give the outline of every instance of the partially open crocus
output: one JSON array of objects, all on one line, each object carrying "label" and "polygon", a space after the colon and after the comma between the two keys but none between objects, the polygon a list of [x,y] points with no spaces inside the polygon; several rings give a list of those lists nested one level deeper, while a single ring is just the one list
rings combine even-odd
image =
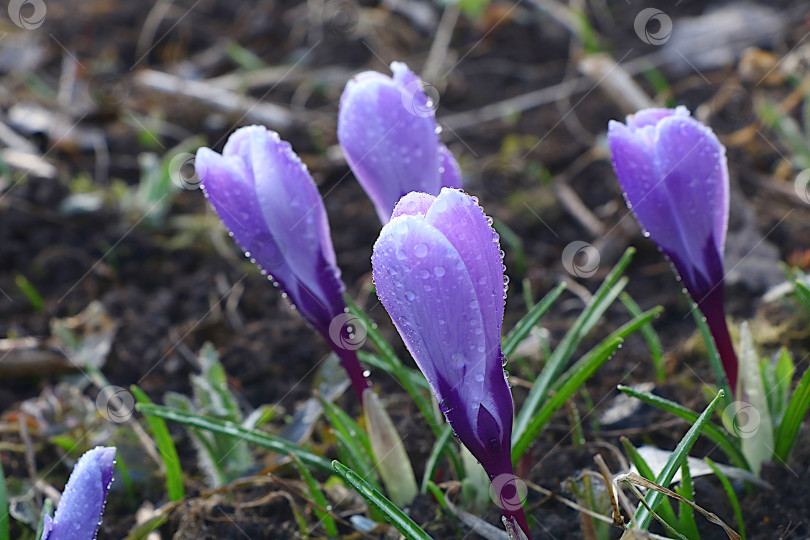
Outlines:
[{"label": "partially open crocus", "polygon": [[625,195],[626,202],[646,232],[670,259],[687,290],[705,316],[721,357],[730,388],[736,392],[738,369],[737,359],[728,331],[723,304],[723,253],[727,228],[729,205],[729,183],[725,149],[709,128],[692,118],[685,107],[673,109],[646,109],[628,117],[625,124],[615,121],[609,123],[608,136],[614,168]]},{"label": "partially open crocus", "polygon": [[513,500],[516,488],[510,456],[513,407],[511,392],[503,370],[504,359],[500,344],[504,305],[504,270],[498,237],[476,199],[458,190],[443,188],[438,197],[422,193],[409,193],[397,204],[390,222],[384,226],[375,245],[372,258],[373,274],[378,296],[437,398],[442,411],[461,441],[482,464],[496,488],[499,504],[508,520],[514,521],[529,535],[520,503]]},{"label": "partially open crocus", "polygon": [[459,167],[451,152],[439,140],[439,130],[435,117],[434,103],[424,90],[422,82],[403,63],[395,62],[390,65],[394,78],[372,71],[360,73],[348,82],[341,98],[337,135],[348,163],[357,179],[372,201],[383,224],[388,222],[395,205],[404,194],[415,191],[437,195],[442,187],[461,188],[461,175]]},{"label": "partially open crocus", "polygon": [[325,208],[316,186],[307,169],[288,143],[281,140],[276,133],[258,125],[239,129],[231,135],[220,155],[208,148],[200,148],[196,154],[195,166],[204,193],[222,222],[250,258],[273,283],[282,289],[293,305],[318,332],[323,335],[340,358],[359,397],[367,384],[357,357],[351,322],[343,296],[345,288],[338,269]]},{"label": "partially open crocus", "polygon": [[108,492],[112,482],[116,451],[116,447],[97,447],[83,455],[75,465],[66,485],[53,519],[46,516],[41,540],[95,540],[102,517]]}]

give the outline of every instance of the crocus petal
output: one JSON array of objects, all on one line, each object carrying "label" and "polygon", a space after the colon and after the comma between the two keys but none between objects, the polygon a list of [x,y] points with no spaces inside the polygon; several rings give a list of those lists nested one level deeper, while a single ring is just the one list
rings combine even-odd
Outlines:
[{"label": "crocus petal", "polygon": [[[438,197],[415,193],[405,196],[396,207],[393,218],[381,231],[372,256],[373,275],[378,295],[417,364],[425,375],[447,419],[462,442],[481,463],[492,479],[504,474],[512,475],[510,456],[513,404],[510,390],[504,374],[500,339],[504,302],[504,273],[497,236],[475,199],[457,190],[443,188]],[[525,521],[520,511],[503,508],[506,513],[515,516],[524,527]]]},{"label": "crocus petal", "polygon": [[391,66],[393,78],[374,72],[363,72],[349,81],[342,95],[338,120],[338,138],[347,160],[354,174],[374,204],[381,222],[387,223],[397,202],[405,194],[416,191],[437,195],[443,185],[450,187],[461,187],[461,176],[456,161],[445,147],[439,143],[438,128],[430,100],[423,90],[421,82],[403,63],[393,62]]},{"label": "crocus petal", "polygon": [[628,117],[626,124],[610,121],[608,135],[614,168],[630,208],[644,229],[670,259],[688,291],[705,315],[722,358],[727,377],[734,392],[737,378],[737,362],[724,317],[722,288],[723,272],[723,251],[728,220],[729,202],[728,174],[724,148],[710,129],[693,119],[684,107],[673,109],[647,109]]},{"label": "crocus petal", "polygon": [[195,165],[205,194],[217,214],[245,252],[285,293],[307,321],[326,338],[343,362],[359,396],[366,385],[354,349],[346,346],[343,337],[334,338],[333,322],[345,317],[344,287],[336,261],[326,212],[316,186],[305,166],[287,143],[276,134],[258,125],[239,129],[231,135],[221,155],[204,147],[198,150]]},{"label": "crocus petal", "polygon": [[722,254],[728,217],[728,176],[724,149],[710,130],[691,118],[685,108],[674,109],[653,109],[642,111],[628,118],[628,126],[612,121],[609,126],[609,137],[614,166],[629,206],[647,232],[672,260],[688,289],[698,301],[723,279]]},{"label": "crocus petal", "polygon": [[76,464],[64,490],[52,522],[45,529],[47,533],[43,534],[43,539],[52,540],[91,540],[95,538],[100,524],[107,496],[112,480],[116,449],[112,447],[98,447],[85,453]]},{"label": "crocus petal", "polygon": [[426,193],[416,192],[411,192],[401,198],[395,207],[391,217],[393,219],[401,215],[422,216],[423,218],[437,197]]}]

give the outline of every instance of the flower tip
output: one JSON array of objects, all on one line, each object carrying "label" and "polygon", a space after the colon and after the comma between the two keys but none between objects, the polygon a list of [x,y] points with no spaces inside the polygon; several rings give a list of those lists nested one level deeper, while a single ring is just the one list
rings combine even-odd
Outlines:
[{"label": "flower tip", "polygon": [[437,197],[423,192],[412,191],[402,197],[395,206],[391,216],[391,220],[404,215],[409,215],[414,216],[425,215]]}]

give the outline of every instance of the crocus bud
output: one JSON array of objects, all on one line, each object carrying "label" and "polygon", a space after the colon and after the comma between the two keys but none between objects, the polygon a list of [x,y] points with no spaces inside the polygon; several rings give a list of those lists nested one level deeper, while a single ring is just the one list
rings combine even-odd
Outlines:
[{"label": "crocus bud", "polygon": [[356,355],[357,344],[352,338],[351,316],[347,313],[343,295],[345,288],[338,269],[325,208],[316,186],[307,169],[287,142],[281,140],[277,134],[259,125],[239,129],[231,135],[220,155],[208,148],[200,148],[196,154],[195,166],[204,193],[222,222],[249,257],[274,284],[282,289],[293,305],[312,326],[328,341],[341,360],[359,397],[367,384]]},{"label": "crocus bud", "polygon": [[500,341],[505,299],[504,270],[498,237],[476,199],[458,190],[443,188],[437,198],[423,193],[409,193],[397,204],[390,222],[384,226],[374,247],[372,262],[377,294],[418,366],[424,374],[439,402],[440,408],[461,441],[481,463],[495,486],[498,503],[507,517],[516,519],[528,535],[528,530],[520,502],[515,503],[514,494],[517,489],[510,458],[513,415],[513,401],[503,368],[504,362]]},{"label": "crocus bud", "polygon": [[723,304],[723,253],[728,221],[729,201],[729,184],[725,149],[710,129],[692,118],[685,107],[673,109],[646,109],[627,117],[626,124],[615,121],[609,122],[608,135],[614,168],[625,195],[626,201],[645,231],[645,235],[651,237],[670,260],[688,292],[704,314],[718,349],[731,390],[736,391],[738,363],[728,331]]},{"label": "crocus bud", "polygon": [[341,98],[337,135],[349,166],[375,206],[380,220],[384,224],[388,222],[395,205],[404,194],[415,191],[438,195],[442,187],[461,188],[461,172],[451,152],[439,140],[439,130],[435,117],[435,104],[425,92],[422,83],[403,63],[395,62],[390,65],[394,78],[372,71],[360,73],[348,82]]},{"label": "crocus bud", "polygon": [[95,540],[102,516],[108,492],[112,482],[116,451],[116,447],[97,447],[83,455],[75,465],[64,490],[53,520],[46,516],[44,530],[40,540]]}]

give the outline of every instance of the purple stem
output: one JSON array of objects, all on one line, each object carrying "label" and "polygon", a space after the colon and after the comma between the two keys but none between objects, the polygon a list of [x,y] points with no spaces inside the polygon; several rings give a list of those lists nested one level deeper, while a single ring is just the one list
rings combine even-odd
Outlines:
[{"label": "purple stem", "polygon": [[733,396],[736,396],[738,375],[738,361],[727,325],[723,303],[723,294],[722,287],[717,287],[705,295],[698,305],[705,317],[708,326],[714,340]]},{"label": "purple stem", "polygon": [[361,403],[362,403],[362,394],[365,389],[370,387],[370,380],[364,374],[364,370],[360,364],[355,350],[348,349],[337,346],[333,346],[334,349],[340,359],[340,363],[348,375],[352,385]]},{"label": "purple stem", "polygon": [[[519,499],[517,484],[515,480],[510,454],[507,452],[504,459],[493,465],[487,472],[491,481],[502,475],[506,474],[512,476],[512,481],[498,487],[500,492],[498,495],[500,499],[497,503],[501,509],[504,516],[508,519],[514,519],[526,535],[527,540],[531,538],[529,528],[523,510],[522,503]],[[510,486],[505,490],[503,489],[507,486]]]}]

